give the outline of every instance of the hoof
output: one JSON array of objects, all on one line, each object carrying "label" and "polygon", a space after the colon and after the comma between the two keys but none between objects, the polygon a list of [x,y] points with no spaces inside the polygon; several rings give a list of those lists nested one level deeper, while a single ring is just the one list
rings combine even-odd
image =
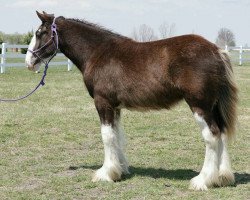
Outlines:
[{"label": "hoof", "polygon": [[235,179],[234,174],[230,171],[232,170],[220,170],[219,175],[219,186],[227,186],[234,185],[235,181]]},{"label": "hoof", "polygon": [[129,169],[127,165],[121,165],[122,169],[122,174],[126,175],[130,174]]},{"label": "hoof", "polygon": [[208,188],[205,183],[205,179],[203,175],[199,174],[201,175],[199,175],[191,179],[189,189],[195,190],[199,190],[204,191],[208,190]]},{"label": "hoof", "polygon": [[120,173],[117,169],[116,171],[115,168],[110,168],[102,167],[96,171],[92,179],[93,182],[103,181],[114,182],[112,181],[117,181],[121,179],[121,171]]}]

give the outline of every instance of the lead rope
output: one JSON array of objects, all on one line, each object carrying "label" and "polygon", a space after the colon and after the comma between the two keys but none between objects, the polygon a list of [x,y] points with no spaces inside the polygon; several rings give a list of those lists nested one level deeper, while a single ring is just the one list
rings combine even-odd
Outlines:
[{"label": "lead rope", "polygon": [[[35,51],[31,50],[27,50],[36,56],[41,59],[41,61],[45,64],[45,68],[43,74],[43,75],[39,83],[32,91],[25,95],[14,99],[1,99],[0,97],[0,101],[5,102],[15,102],[26,98],[33,94],[40,86],[44,86],[45,84],[45,78],[47,74],[47,70],[49,65],[49,63],[54,56],[57,52],[58,48],[58,40],[57,27],[55,23],[55,19],[57,18],[54,18],[51,26],[52,36],[51,34],[51,39],[47,42],[43,46],[36,50]],[[45,61],[38,56],[37,53],[38,52],[43,48],[47,46],[52,39],[54,44],[56,48],[56,49],[52,56],[50,57],[48,61]],[[55,41],[57,42],[54,42],[53,38],[55,38]]]}]

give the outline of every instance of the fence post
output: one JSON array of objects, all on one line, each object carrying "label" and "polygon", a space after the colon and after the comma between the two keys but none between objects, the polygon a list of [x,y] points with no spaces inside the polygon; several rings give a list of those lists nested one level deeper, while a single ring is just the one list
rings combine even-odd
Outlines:
[{"label": "fence post", "polygon": [[70,59],[66,60],[68,61],[68,71],[71,71],[72,69],[72,65],[73,65]]},{"label": "fence post", "polygon": [[2,53],[1,60],[1,72],[0,70],[1,73],[5,73],[5,66],[6,58],[5,60],[6,48],[6,43],[2,43],[2,50],[1,55]]},{"label": "fence post", "polygon": [[242,63],[242,60],[243,48],[241,44],[239,54],[239,64],[241,67]]},{"label": "fence post", "polygon": [[228,45],[225,45],[225,51],[228,52]]}]

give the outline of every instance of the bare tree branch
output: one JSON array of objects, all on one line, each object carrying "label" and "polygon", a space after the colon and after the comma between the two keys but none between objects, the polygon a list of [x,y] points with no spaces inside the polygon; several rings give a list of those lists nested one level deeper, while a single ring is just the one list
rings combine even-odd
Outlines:
[{"label": "bare tree branch", "polygon": [[218,32],[218,35],[216,40],[216,44],[220,47],[224,48],[225,46],[226,45],[231,46],[235,46],[235,37],[233,33],[230,29],[225,28],[221,28]]},{"label": "bare tree branch", "polygon": [[159,27],[160,37],[163,39],[168,38],[173,36],[175,31],[175,25],[173,22],[170,26],[167,22],[163,22]]},{"label": "bare tree branch", "polygon": [[137,32],[136,28],[133,29],[132,36],[133,39],[140,42],[144,42],[157,40],[157,36],[154,34],[154,30],[149,26],[145,24],[141,24]]},{"label": "bare tree branch", "polygon": [[[155,34],[153,29],[149,26],[145,24],[143,24],[139,26],[138,31],[135,27],[133,30],[131,34],[131,37],[135,40],[141,42],[154,41],[158,39],[157,35]],[[167,22],[163,22],[160,26],[159,28],[160,38],[163,39],[168,38],[173,36],[175,32],[175,24],[173,23],[169,25]]]}]

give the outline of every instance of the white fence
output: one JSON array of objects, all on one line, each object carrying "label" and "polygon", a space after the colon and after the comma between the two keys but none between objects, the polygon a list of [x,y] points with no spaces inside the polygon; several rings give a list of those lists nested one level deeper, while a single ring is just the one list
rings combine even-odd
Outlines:
[{"label": "white fence", "polygon": [[229,54],[231,58],[232,61],[237,63],[239,63],[237,64],[241,66],[244,63],[249,62],[250,64],[250,48],[248,47],[239,46],[237,47],[231,47],[226,45],[225,47],[225,51],[229,52]]},{"label": "white fence", "polygon": [[[1,50],[2,48],[1,57],[1,66],[0,73],[5,73],[6,69],[6,67],[24,67],[25,65],[25,54],[17,53],[12,53],[5,51],[8,49],[23,49],[28,48],[28,45],[11,45],[6,43],[2,43],[0,46]],[[66,65],[68,70],[68,71],[72,70],[73,65],[71,61],[68,58],[66,61],[50,62],[50,66],[62,65]],[[23,62],[15,63],[10,63],[6,61],[6,58],[23,58]],[[59,53],[55,56],[57,57],[61,57],[66,58],[62,53]]]},{"label": "white fence", "polygon": [[[24,67],[25,65],[24,58],[25,60],[25,54],[17,53],[7,53],[6,49],[17,49],[28,48],[28,45],[11,45],[3,42],[1,46],[0,44],[0,49],[1,47],[2,51],[0,55],[1,59],[0,69],[0,73],[5,73],[6,67]],[[236,47],[232,47],[226,46],[224,50],[228,51],[232,61],[237,63],[241,66],[243,63],[248,62],[250,63],[250,48],[242,47],[243,46]],[[49,64],[53,66],[60,65],[66,65],[69,71],[71,70],[73,66],[72,62],[68,59],[67,60],[67,61],[52,62]],[[12,63],[6,62],[6,58],[23,58],[23,62],[16,63]],[[55,57],[62,57],[66,58],[62,53],[58,53]]]}]

